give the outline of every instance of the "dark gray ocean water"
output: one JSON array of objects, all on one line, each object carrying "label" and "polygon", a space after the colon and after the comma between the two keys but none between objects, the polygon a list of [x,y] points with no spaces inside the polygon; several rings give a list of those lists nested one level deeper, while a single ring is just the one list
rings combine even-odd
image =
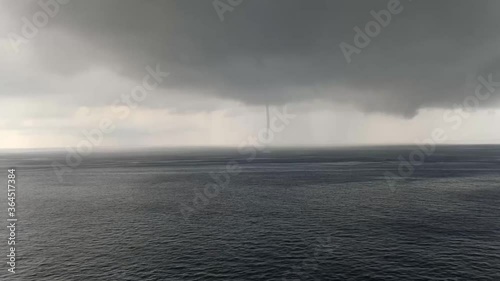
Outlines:
[{"label": "dark gray ocean water", "polygon": [[[407,159],[412,147],[391,147],[340,149],[273,149],[267,153],[260,153],[251,161],[234,149],[204,150],[150,150],[91,154],[76,168],[64,174],[60,183],[50,164],[55,160],[64,163],[65,154],[49,152],[0,153],[1,180],[7,185],[7,167],[17,167],[17,257],[15,275],[7,272],[7,229],[2,227],[0,280],[46,281],[93,280],[419,280],[500,280],[500,146],[454,146],[441,147],[409,176],[395,181],[387,181],[384,175],[387,171],[397,172],[399,154]],[[7,191],[0,198],[0,219],[7,225]]]}]

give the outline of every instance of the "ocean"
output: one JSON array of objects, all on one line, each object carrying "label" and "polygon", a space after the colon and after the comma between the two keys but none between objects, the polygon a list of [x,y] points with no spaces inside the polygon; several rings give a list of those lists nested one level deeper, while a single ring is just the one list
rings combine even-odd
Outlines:
[{"label": "ocean", "polygon": [[[41,150],[33,151],[0,152],[1,181],[7,189],[7,168],[16,167],[16,274],[8,272],[8,228],[1,227],[3,266],[0,270],[0,280],[46,281],[93,280],[407,280],[500,280],[500,146],[441,146],[410,168],[401,159],[408,159],[417,148],[404,146],[335,148],[268,148],[253,155],[230,148],[139,149],[126,151],[95,152],[85,157],[73,168],[66,167],[66,153]],[[7,225],[7,190],[0,199],[0,219]],[[54,170],[54,160],[61,165]]]}]

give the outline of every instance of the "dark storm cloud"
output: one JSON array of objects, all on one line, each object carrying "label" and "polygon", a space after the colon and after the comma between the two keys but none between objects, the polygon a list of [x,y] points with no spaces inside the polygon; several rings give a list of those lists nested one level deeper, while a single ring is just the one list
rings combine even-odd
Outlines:
[{"label": "dark storm cloud", "polygon": [[[276,104],[313,99],[354,104],[365,111],[376,111],[407,116],[413,116],[420,107],[452,107],[474,92],[477,75],[498,74],[500,67],[500,17],[496,14],[500,6],[497,1],[400,1],[402,12],[392,15],[390,23],[358,54],[352,54],[349,64],[338,45],[343,41],[354,46],[355,26],[362,28],[374,18],[369,12],[387,9],[388,1],[246,0],[225,15],[221,21],[211,1],[119,0],[73,0],[62,8],[40,35],[28,43],[36,46],[38,60],[46,70],[67,75],[73,75],[94,66],[105,66],[123,75],[140,81],[144,74],[144,66],[159,64],[161,69],[172,73],[163,87],[232,99],[249,104]],[[28,17],[40,9],[36,1],[18,1],[15,7],[5,2],[14,18]],[[492,98],[481,105],[492,105],[496,98]],[[495,81],[500,80],[500,75],[493,75]]]}]

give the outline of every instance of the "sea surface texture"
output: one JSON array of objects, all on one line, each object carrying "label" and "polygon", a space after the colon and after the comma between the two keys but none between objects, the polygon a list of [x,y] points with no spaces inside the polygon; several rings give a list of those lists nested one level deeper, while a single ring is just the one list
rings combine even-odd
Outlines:
[{"label": "sea surface texture", "polygon": [[[0,227],[2,262],[0,280],[46,281],[97,280],[368,280],[500,280],[500,146],[446,146],[438,148],[410,170],[404,168],[399,156],[407,160],[414,147],[377,147],[334,149],[269,149],[257,151],[254,160],[249,150],[239,154],[238,149],[151,150],[120,152],[96,152],[87,156],[74,168],[59,171],[60,179],[54,169],[53,160],[65,167],[66,154],[46,151],[0,153],[0,179],[7,187],[7,167],[17,168],[17,213],[16,274],[7,272],[7,228]],[[0,219],[7,225],[7,190],[0,199]],[[399,177],[398,166],[405,175]]]}]

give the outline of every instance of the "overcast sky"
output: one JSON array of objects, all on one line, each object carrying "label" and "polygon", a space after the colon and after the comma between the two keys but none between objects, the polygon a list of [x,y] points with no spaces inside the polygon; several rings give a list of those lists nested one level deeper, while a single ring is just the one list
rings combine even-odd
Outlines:
[{"label": "overcast sky", "polygon": [[[111,120],[114,130],[104,134],[103,146],[237,145],[266,126],[265,105],[280,109],[286,106],[289,113],[296,115],[283,132],[276,133],[273,145],[345,145],[414,143],[428,138],[437,127],[447,133],[446,143],[500,143],[500,100],[500,31],[500,1],[366,0],[362,1],[278,0],[181,0],[177,1],[159,0],[0,0],[0,98],[2,106],[0,113],[0,148],[51,147],[75,146],[85,136],[82,132],[98,129],[103,120]],[[142,87],[147,92],[143,99],[127,105],[121,98]],[[468,110],[459,110],[465,104]]]}]

